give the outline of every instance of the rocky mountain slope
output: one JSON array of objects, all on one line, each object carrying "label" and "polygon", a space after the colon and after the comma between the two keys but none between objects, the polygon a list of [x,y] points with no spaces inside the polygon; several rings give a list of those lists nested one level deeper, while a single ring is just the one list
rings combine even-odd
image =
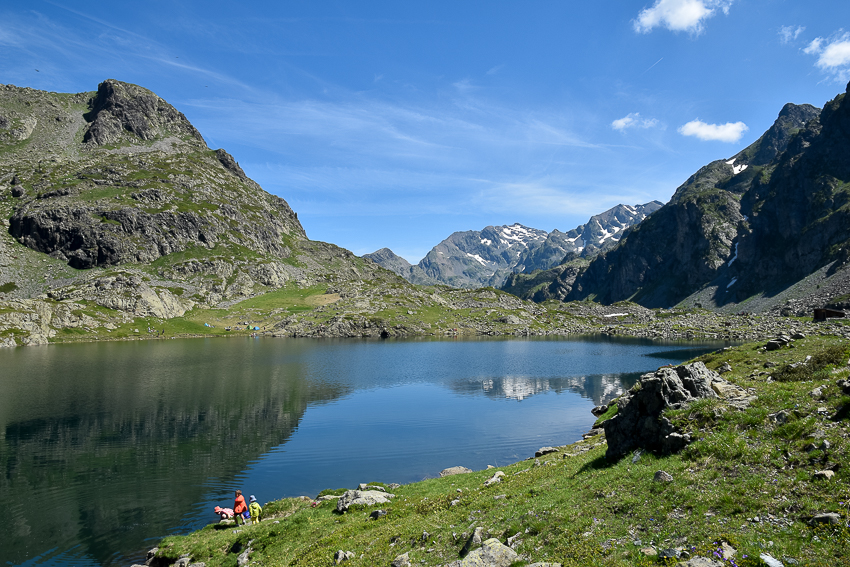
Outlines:
[{"label": "rocky mountain slope", "polygon": [[211,150],[185,116],[152,92],[134,85],[108,79],[93,93],[64,94],[0,84],[0,218],[5,229],[0,236],[0,344],[39,344],[71,332],[112,331],[140,316],[168,320],[198,309],[222,308],[288,286],[293,289],[322,285],[344,293],[351,281],[395,282],[398,278],[336,246],[308,240],[297,216],[283,199],[266,192],[246,176],[232,156],[222,149]]},{"label": "rocky mountain slope", "polygon": [[753,144],[732,157],[707,164],[678,188],[670,202],[634,229],[615,248],[598,256],[585,268],[561,271],[548,285],[540,284],[539,299],[581,300],[591,298],[607,304],[626,299],[651,307],[673,306],[693,296],[688,305],[715,307],[739,303],[757,295],[773,297],[823,266],[831,265],[834,272],[847,261],[846,244],[850,236],[846,222],[850,165],[847,121],[850,114],[850,103],[842,93],[821,111],[810,105],[786,104],[772,127]]},{"label": "rocky mountain slope", "polygon": [[455,232],[436,246],[415,266],[399,263],[396,255],[386,248],[364,257],[391,269],[412,283],[426,285],[441,283],[460,288],[474,288],[488,286],[499,286],[528,249],[540,246],[546,240],[548,233],[516,223],[509,226],[489,226],[480,231]]},{"label": "rocky mountain slope", "polygon": [[436,246],[415,266],[386,248],[363,256],[396,273],[415,284],[430,285],[441,283],[455,287],[468,288],[487,286],[500,287],[512,273],[529,273],[535,270],[546,270],[569,259],[590,257],[615,245],[629,228],[662,206],[660,202],[655,201],[635,206],[619,205],[592,217],[588,222],[565,233],[555,230],[550,233],[518,224],[501,226],[489,226],[480,231],[455,232]]},{"label": "rocky mountain slope", "polygon": [[574,274],[587,265],[587,261],[599,254],[616,246],[629,229],[663,206],[658,200],[642,205],[629,206],[621,204],[590,218],[587,224],[581,225],[565,234],[555,230],[540,247],[528,251],[520,261],[519,268],[506,279],[501,289],[525,299],[532,299],[539,302],[551,297],[547,292],[547,287],[552,281],[565,272]]},{"label": "rocky mountain slope", "polygon": [[545,270],[577,258],[588,258],[615,246],[625,234],[628,229],[641,222],[648,216],[664,205],[658,201],[652,201],[646,204],[631,206],[621,204],[591,217],[586,224],[581,225],[565,233],[555,230],[549,234],[543,244],[535,248],[530,248],[521,256],[516,268],[517,273],[530,274],[537,270]]}]

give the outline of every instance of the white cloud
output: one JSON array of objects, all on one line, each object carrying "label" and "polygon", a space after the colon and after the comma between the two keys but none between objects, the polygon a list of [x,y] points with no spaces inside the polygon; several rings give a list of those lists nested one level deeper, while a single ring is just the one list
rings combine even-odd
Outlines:
[{"label": "white cloud", "polygon": [[838,67],[850,65],[850,38],[829,44],[823,51],[818,59],[817,66],[823,69],[830,69]]},{"label": "white cloud", "polygon": [[704,21],[714,15],[718,8],[726,15],[733,0],[657,0],[652,7],[643,9],[633,23],[634,29],[639,33],[648,33],[657,27],[664,27],[672,31],[685,31],[696,34],[702,33]]},{"label": "white cloud", "polygon": [[805,30],[805,27],[799,26],[782,26],[779,31],[780,39],[781,43],[784,44],[790,43],[791,41],[796,40],[799,35]]},{"label": "white cloud", "polygon": [[811,42],[807,47],[803,49],[804,53],[811,54],[816,54],[820,52],[824,41],[823,38],[818,37]]},{"label": "white cloud", "polygon": [[707,124],[697,119],[687,123],[678,129],[679,133],[686,136],[693,136],[705,141],[720,141],[732,143],[739,141],[743,134],[749,129],[743,122],[739,122],[722,124]]},{"label": "white cloud", "polygon": [[850,33],[844,33],[840,30],[828,39],[818,37],[809,44],[803,51],[810,55],[817,55],[818,59],[815,64],[821,70],[831,75],[838,82],[846,82],[850,77]]},{"label": "white cloud", "polygon": [[651,119],[641,119],[639,113],[631,113],[622,118],[614,120],[611,124],[612,128],[619,131],[623,131],[629,128],[650,128],[655,126],[658,124],[658,120],[653,118]]},{"label": "white cloud", "polygon": [[495,66],[490,69],[485,73],[488,75],[493,75],[499,72],[504,66],[505,65],[501,64],[496,66]]}]

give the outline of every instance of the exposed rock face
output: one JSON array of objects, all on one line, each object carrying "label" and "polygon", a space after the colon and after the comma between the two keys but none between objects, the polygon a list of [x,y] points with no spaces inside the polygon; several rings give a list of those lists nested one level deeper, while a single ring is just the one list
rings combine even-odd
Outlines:
[{"label": "exposed rock face", "polygon": [[690,436],[680,434],[669,420],[660,415],[665,408],[677,409],[696,399],[718,397],[712,387],[712,381],[723,381],[717,373],[710,370],[701,362],[672,368],[663,368],[653,373],[645,374],[630,391],[617,400],[618,414],[603,423],[608,444],[606,459],[617,459],[638,448],[664,453],[675,452],[685,447],[690,441]]},{"label": "exposed rock face", "polygon": [[406,278],[410,277],[412,265],[405,259],[397,255],[388,248],[383,248],[373,253],[364,254],[362,258],[366,258],[399,275]]},{"label": "exposed rock face", "polygon": [[[37,91],[6,87],[2,103],[9,106],[26,102],[36,112],[56,115],[55,124],[33,133],[32,147],[2,166],[15,168],[14,213],[10,217],[9,233],[25,246],[67,261],[70,266],[80,269],[129,263],[149,263],[163,256],[193,248],[237,247],[284,260],[293,254],[287,240],[306,236],[296,216],[284,200],[267,193],[247,177],[233,158],[223,150],[209,151],[200,135],[182,114],[152,92],[134,85],[107,79],[90,100],[91,111],[83,116],[71,107],[63,108]],[[84,145],[64,133],[65,124],[85,124],[88,120]],[[39,158],[38,167],[25,165],[33,155]],[[62,158],[40,159],[51,154]]]},{"label": "exposed rock face", "polygon": [[603,252],[615,247],[630,230],[664,205],[658,200],[642,205],[619,205],[592,217],[588,222],[564,234],[556,230],[551,233],[540,247],[530,249],[523,254],[514,273],[507,278],[501,289],[524,299],[531,299],[537,302],[553,299],[563,300],[572,290],[573,283],[588,261]]},{"label": "exposed rock face", "polygon": [[[545,241],[547,233],[542,230],[526,227],[517,223],[509,226],[489,226],[480,231],[455,232],[436,246],[419,262],[418,266],[427,278],[456,287],[471,288],[485,286],[500,286],[519,260],[521,253],[531,247],[537,247]],[[417,284],[416,278],[412,277],[410,281]]]},{"label": "exposed rock face", "polygon": [[741,202],[742,212],[750,217],[749,230],[740,234],[737,249],[737,259],[729,268],[727,278],[736,280],[728,292],[732,299],[739,301],[758,291],[772,292],[771,285],[785,284],[797,281],[831,262],[836,262],[832,270],[848,262],[850,250],[850,186],[850,98],[844,93],[826,105],[818,120],[812,120],[789,143],[787,148],[768,175],[757,178]]},{"label": "exposed rock face", "polygon": [[184,115],[162,99],[146,89],[138,86],[109,79],[100,84],[96,95],[91,103],[91,110],[86,117],[91,123],[84,137],[84,141],[100,146],[117,143],[125,139],[125,131],[143,140],[149,141],[166,134],[186,135],[203,142],[201,135],[189,122]]},{"label": "exposed rock face", "polygon": [[[605,304],[630,299],[648,307],[666,307],[677,303],[709,283],[723,276],[733,259],[763,286],[779,273],[755,269],[750,259],[776,254],[753,247],[754,254],[745,258],[744,251],[749,249],[742,241],[761,221],[755,219],[763,214],[759,208],[748,204],[753,189],[776,176],[776,161],[803,143],[806,133],[796,133],[817,123],[819,110],[809,105],[789,105],[785,106],[773,126],[756,142],[732,158],[713,162],[702,168],[678,188],[671,201],[634,229],[614,249],[596,257],[584,271],[563,286],[569,288],[565,300],[580,300],[592,296]],[[790,196],[782,199],[771,199],[775,207],[795,215],[801,214]],[[773,228],[784,227],[797,235],[801,225],[794,229],[791,223],[780,220]],[[724,294],[733,276],[726,276],[717,292]],[[752,293],[755,288],[742,286],[731,290]],[[793,187],[795,177],[782,174]],[[803,269],[808,270],[817,263],[809,261]],[[847,154],[838,150],[837,156]],[[813,247],[820,246],[822,238]]]},{"label": "exposed rock face", "polygon": [[615,246],[632,226],[639,224],[648,216],[664,205],[658,201],[652,201],[646,204],[630,206],[621,204],[591,217],[586,224],[580,225],[564,234],[555,230],[547,236],[546,240],[541,246],[529,249],[522,254],[517,265],[519,273],[529,274],[536,270],[546,270],[567,261],[577,258],[589,258]]}]

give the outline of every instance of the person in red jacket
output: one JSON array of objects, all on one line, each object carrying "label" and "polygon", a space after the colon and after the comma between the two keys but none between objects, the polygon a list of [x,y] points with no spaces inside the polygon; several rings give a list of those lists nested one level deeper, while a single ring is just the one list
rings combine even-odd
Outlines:
[{"label": "person in red jacket", "polygon": [[245,521],[243,514],[247,509],[247,506],[244,498],[242,495],[241,490],[236,490],[235,495],[235,499],[233,509],[234,515],[237,525],[243,524]]}]

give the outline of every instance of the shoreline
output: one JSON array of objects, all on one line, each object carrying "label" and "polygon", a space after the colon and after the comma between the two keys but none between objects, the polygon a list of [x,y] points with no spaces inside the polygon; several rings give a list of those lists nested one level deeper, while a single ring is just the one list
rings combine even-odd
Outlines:
[{"label": "shoreline", "polygon": [[[301,497],[267,502],[269,521],[237,530],[212,524],[187,535],[165,537],[147,563],[152,567],[171,565],[180,560],[209,567],[228,564],[239,555],[262,564],[332,565],[338,549],[350,554],[347,564],[460,566],[465,553],[491,545],[509,549],[526,564],[574,566],[584,565],[649,566],[663,557],[676,558],[680,567],[691,567],[690,558],[712,557],[719,548],[741,566],[756,566],[766,555],[786,565],[827,566],[845,555],[850,539],[849,511],[842,508],[849,496],[840,479],[847,479],[850,456],[841,448],[850,434],[847,420],[850,392],[849,343],[840,335],[799,337],[774,350],[759,341],[698,356],[711,370],[724,372],[718,391],[738,391],[711,402],[701,402],[664,414],[692,440],[683,450],[667,454],[637,450],[614,460],[605,458],[609,439],[598,432],[568,445],[541,448],[535,456],[506,465],[394,487],[373,482],[396,495],[389,502],[356,506],[341,514],[334,509],[336,498],[321,503]],[[810,375],[797,370],[836,346],[841,348],[840,362],[812,362]],[[781,427],[786,423],[800,424],[804,430]]]},{"label": "shoreline", "polygon": [[[324,329],[297,330],[290,332],[271,330],[248,333],[229,331],[202,333],[168,333],[157,336],[135,333],[113,336],[83,334],[63,337],[57,341],[55,336],[43,341],[11,345],[0,340],[0,347],[106,342],[162,340],[197,338],[260,338],[264,337],[287,338],[402,338],[411,339],[415,338],[538,337],[619,336],[656,340],[710,340],[740,342],[771,339],[782,333],[794,333],[836,335],[850,339],[850,323],[845,323],[838,319],[816,322],[809,318],[784,317],[773,315],[729,315],[710,312],[706,313],[684,310],[667,315],[660,309],[661,315],[636,321],[626,316],[623,322],[608,321],[575,325],[568,327],[507,328],[495,330],[484,330],[473,328],[457,328],[441,332],[404,328],[389,329],[377,326],[348,333],[339,333]],[[134,321],[131,325],[142,326]]]}]

